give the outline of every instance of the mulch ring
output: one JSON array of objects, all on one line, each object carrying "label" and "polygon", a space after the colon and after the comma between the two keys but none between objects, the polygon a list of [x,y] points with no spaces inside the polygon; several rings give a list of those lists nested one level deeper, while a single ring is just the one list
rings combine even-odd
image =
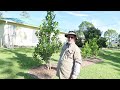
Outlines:
[{"label": "mulch ring", "polygon": [[43,65],[41,66],[36,68],[30,69],[29,73],[33,78],[40,79],[52,79],[56,74],[56,66],[52,65],[51,69],[49,71],[46,66],[47,65]]},{"label": "mulch ring", "polygon": [[[52,65],[51,70],[48,70],[46,67],[46,65],[42,65],[42,66],[30,69],[29,72],[29,73],[33,78],[38,79],[53,79],[51,78],[55,77],[56,73],[56,66],[58,65]],[[91,58],[83,60],[82,65],[80,66],[85,67],[99,62],[102,62],[102,60],[97,58]]]},{"label": "mulch ring", "polygon": [[84,58],[82,65],[80,66],[84,67],[97,63],[102,62],[104,61],[98,58],[86,58],[85,60]]}]

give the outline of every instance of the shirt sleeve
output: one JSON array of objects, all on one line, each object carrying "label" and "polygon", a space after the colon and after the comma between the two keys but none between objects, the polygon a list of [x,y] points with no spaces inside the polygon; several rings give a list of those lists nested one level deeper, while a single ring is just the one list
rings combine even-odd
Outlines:
[{"label": "shirt sleeve", "polygon": [[81,52],[79,48],[75,51],[74,56],[74,61],[73,74],[74,78],[77,78],[78,74],[79,76],[80,70],[80,69],[82,61]]},{"label": "shirt sleeve", "polygon": [[[73,71],[73,72],[72,76],[73,74],[72,78],[75,79],[76,79],[80,72],[80,65],[81,67],[80,63],[76,62],[75,63]],[[73,76],[74,76],[74,77],[73,78]]]},{"label": "shirt sleeve", "polygon": [[63,54],[65,46],[65,44],[64,44],[61,50],[60,55],[58,62],[57,67],[58,68],[61,62],[61,58]]},{"label": "shirt sleeve", "polygon": [[67,44],[64,44],[61,50],[60,57],[61,57],[64,51],[65,45]]},{"label": "shirt sleeve", "polygon": [[78,48],[75,50],[74,57],[75,62],[80,63],[81,65],[82,61],[81,50]]}]

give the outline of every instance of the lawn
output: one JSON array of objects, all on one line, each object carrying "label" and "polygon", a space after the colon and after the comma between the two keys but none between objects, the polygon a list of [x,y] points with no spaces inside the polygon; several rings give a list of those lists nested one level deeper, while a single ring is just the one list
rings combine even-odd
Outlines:
[{"label": "lawn", "polygon": [[[28,74],[29,69],[33,68],[31,67],[35,67],[39,66],[39,63],[37,61],[33,61],[32,58],[32,52],[35,50],[32,48],[18,48],[10,50],[11,49],[6,49],[0,48],[0,79],[29,79],[33,78]],[[104,62],[99,63],[85,67],[81,68],[81,72],[78,78],[81,79],[116,79],[120,78],[120,50],[101,50],[99,56],[97,57],[103,59]],[[59,54],[54,54],[52,57],[52,63],[57,63],[58,57],[59,59]]]},{"label": "lawn", "polygon": [[90,66],[85,67],[81,69],[81,72],[79,76],[79,79],[120,79],[120,50],[101,50],[99,55],[98,58],[100,58],[104,61]]},{"label": "lawn", "polygon": [[[0,48],[0,79],[25,79],[23,78],[28,79],[32,79],[32,78],[28,73],[29,69],[33,68],[34,67],[40,66],[40,65],[36,60],[35,62],[32,58],[32,54],[34,50],[33,48],[22,48],[10,49],[6,49]],[[59,58],[58,54],[54,54],[52,58],[53,59],[52,63],[57,63],[57,58]]]},{"label": "lawn", "polygon": [[26,78],[30,78],[27,73],[28,70],[36,65],[38,65],[37,62],[36,62],[32,60],[32,55],[33,49],[20,48],[9,50],[11,49],[4,49],[0,48],[0,78],[3,79],[13,79]]}]

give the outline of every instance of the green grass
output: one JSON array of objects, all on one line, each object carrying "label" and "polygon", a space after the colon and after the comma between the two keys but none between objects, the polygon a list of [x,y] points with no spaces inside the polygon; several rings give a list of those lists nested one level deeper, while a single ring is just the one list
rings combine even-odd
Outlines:
[{"label": "green grass", "polygon": [[120,50],[101,50],[99,55],[98,58],[100,58],[104,61],[93,65],[82,68],[81,67],[81,72],[79,76],[79,79],[120,79]]},{"label": "green grass", "polygon": [[[29,70],[34,67],[40,66],[39,62],[33,60],[32,55],[32,54],[34,50],[33,48],[24,48],[8,49],[0,48],[0,79],[33,79],[28,73]],[[59,55],[58,54],[54,54],[52,57],[52,63],[57,63],[57,61],[59,57]]]},{"label": "green grass", "polygon": [[[33,61],[32,58],[32,52],[35,50],[32,48],[18,48],[10,50],[11,49],[6,49],[0,48],[0,79],[32,79],[32,78],[28,73],[29,69],[36,67],[40,65],[37,61]],[[97,57],[103,59],[103,62],[95,64],[85,67],[81,68],[81,71],[79,76],[78,79],[119,79],[120,77],[120,50],[101,50],[99,56]],[[57,63],[59,58],[59,53],[52,55],[52,63]],[[57,77],[54,78],[57,79]]]},{"label": "green grass", "polygon": [[27,78],[25,79],[33,78],[28,74],[28,70],[31,68],[39,65],[38,62],[32,60],[32,55],[33,49],[31,48],[32,49],[28,48],[30,49],[24,48],[18,48],[10,50],[11,49],[6,49],[0,48],[0,78],[3,79],[12,79]]}]

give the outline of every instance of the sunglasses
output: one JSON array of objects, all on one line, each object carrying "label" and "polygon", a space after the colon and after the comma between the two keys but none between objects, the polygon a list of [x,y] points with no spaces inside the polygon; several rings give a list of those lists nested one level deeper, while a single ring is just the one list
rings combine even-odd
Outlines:
[{"label": "sunglasses", "polygon": [[75,37],[70,36],[66,37],[69,38],[73,39]]}]

